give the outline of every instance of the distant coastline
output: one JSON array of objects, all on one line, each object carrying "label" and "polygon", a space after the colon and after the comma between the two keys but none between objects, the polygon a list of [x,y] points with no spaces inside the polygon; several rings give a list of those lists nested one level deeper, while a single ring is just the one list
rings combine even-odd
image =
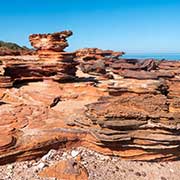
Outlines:
[{"label": "distant coastline", "polygon": [[160,60],[164,59],[169,60],[175,60],[177,61],[178,60],[179,62],[180,58],[180,53],[126,53],[126,54],[122,56],[125,58],[130,58],[141,59],[152,58]]}]

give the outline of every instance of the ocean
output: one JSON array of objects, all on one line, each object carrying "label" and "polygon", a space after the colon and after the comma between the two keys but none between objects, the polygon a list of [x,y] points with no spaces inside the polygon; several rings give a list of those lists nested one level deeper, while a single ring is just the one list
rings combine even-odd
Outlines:
[{"label": "ocean", "polygon": [[131,53],[127,53],[121,57],[127,58],[138,59],[143,59],[152,58],[160,60],[164,59],[169,60],[180,60],[180,53],[143,53],[145,54],[141,53],[133,53],[135,54]]}]

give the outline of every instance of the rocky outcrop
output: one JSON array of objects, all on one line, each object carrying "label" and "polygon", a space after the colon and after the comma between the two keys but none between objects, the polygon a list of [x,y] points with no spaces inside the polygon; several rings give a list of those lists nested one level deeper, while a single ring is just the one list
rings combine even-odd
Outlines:
[{"label": "rocky outcrop", "polygon": [[50,34],[34,34],[30,35],[29,40],[30,38],[31,45],[35,48],[39,50],[52,50],[58,52],[62,52],[68,45],[66,38],[67,38],[73,34],[72,31],[61,31],[63,32],[58,32]]},{"label": "rocky outcrop", "polygon": [[[111,79],[115,76],[117,75],[125,78],[140,79],[138,80],[148,79],[152,80],[152,79],[156,80],[162,78],[173,78],[174,76],[175,71],[168,71],[167,68],[163,61],[159,61],[152,59],[146,59],[142,60],[134,59],[124,59],[120,57],[125,53],[123,52],[116,52],[109,50],[103,50],[95,48],[84,48],[86,49],[81,49],[76,51],[76,58],[80,63],[80,67],[83,72],[86,73],[93,75],[99,75]],[[163,70],[163,68],[166,68],[166,70]]]},{"label": "rocky outcrop", "polygon": [[[16,160],[20,160],[31,159],[44,154],[50,149],[59,147],[70,148],[76,146],[83,146],[105,154],[113,155],[117,155],[125,159],[136,160],[177,160],[180,156],[180,141],[179,137],[180,121],[180,71],[179,73],[180,62],[160,61],[157,65],[156,70],[147,71],[143,70],[146,73],[153,71],[174,75],[153,79],[148,79],[128,78],[120,76],[116,79],[110,80],[106,79],[96,84],[93,82],[81,82],[67,83],[63,84],[51,81],[39,82],[30,83],[19,88],[13,88],[9,89],[3,88],[0,89],[0,103],[1,109],[0,114],[2,119],[0,125],[1,134],[0,139],[0,164]],[[11,82],[7,76],[5,80],[1,80],[2,84]],[[136,73],[137,70],[132,70]]]},{"label": "rocky outcrop", "polygon": [[0,41],[0,56],[12,56],[27,55],[32,55],[34,54],[34,50],[32,49],[26,48],[28,47],[22,46],[22,47],[15,43]]},{"label": "rocky outcrop", "polygon": [[33,82],[18,88],[12,88],[8,89],[2,88],[0,90],[0,108],[1,106],[0,114],[1,118],[0,127],[1,132],[0,135],[0,164],[8,163],[17,160],[33,159],[44,154],[52,148],[70,148],[82,142],[86,142],[87,130],[73,126],[75,120],[84,118],[84,109],[86,104],[97,101],[99,97],[107,94],[108,93],[102,92],[88,83],[66,83],[64,84],[52,81],[46,81],[42,82]]},{"label": "rocky outcrop", "polygon": [[80,49],[76,51],[76,58],[80,63],[80,67],[83,72],[86,73],[98,75],[102,75],[106,74],[106,65],[107,65],[106,61],[108,61],[112,59],[117,59],[125,53],[123,52],[115,52],[111,50],[103,50],[96,48],[83,48],[85,49]]},{"label": "rocky outcrop", "polygon": [[73,34],[72,31],[61,31],[63,32],[59,32],[50,34],[36,34],[30,35],[29,39],[31,43],[32,46],[37,49],[37,53],[40,60],[46,62],[54,62],[56,67],[59,67],[59,70],[55,70],[58,72],[59,76],[62,76],[63,81],[64,80],[63,75],[65,78],[66,79],[72,79],[75,75],[77,68],[76,70],[76,66],[78,63],[74,61],[75,54],[73,53],[64,52],[64,50],[67,46],[68,48],[68,43],[66,39]]},{"label": "rocky outcrop", "polygon": [[88,180],[88,173],[86,169],[78,162],[73,160],[63,160],[65,161],[60,161],[60,162],[51,167],[49,167],[45,168],[41,173],[40,171],[40,176],[45,177],[55,177],[59,180],[63,179],[64,180]]},{"label": "rocky outcrop", "polygon": [[[16,59],[2,59],[0,62],[0,88],[0,107],[0,114],[1,118],[0,125],[0,164],[18,160],[32,159],[42,155],[52,148],[56,149],[61,148],[71,148],[75,146],[83,146],[108,155],[117,155],[125,159],[136,160],[177,160],[180,156],[180,61],[159,61],[152,59],[141,60],[135,59],[128,59],[118,58],[124,53],[118,53],[111,51],[104,51],[97,49],[85,49],[72,53],[64,52],[64,48],[68,46],[66,38],[73,34],[69,31],[65,31],[60,33],[31,35],[30,40],[32,44],[37,50],[37,59],[28,59],[24,60]],[[75,78],[76,67],[77,63],[74,59],[74,57],[83,65],[82,70],[88,74],[85,74],[80,71],[77,72],[78,80],[71,83],[66,81]],[[65,176],[69,177],[69,174],[64,173],[64,168],[70,165],[70,169],[74,170],[71,164],[64,163],[56,166],[61,171],[60,178]],[[105,78],[100,79],[99,76],[89,76],[89,74],[102,75],[107,75],[109,72],[115,78],[111,79]],[[12,87],[15,81],[28,81],[28,84]],[[81,178],[81,170],[75,173],[79,173],[79,178]],[[63,84],[58,81],[63,81],[68,82]],[[39,82],[29,82],[33,80]],[[47,170],[51,174],[51,169]]]},{"label": "rocky outcrop", "polygon": [[[115,151],[115,154],[118,154],[122,157],[127,159],[142,160],[174,160],[179,158],[180,142],[179,136],[180,124],[180,77],[179,68],[180,62],[175,62],[161,61],[156,65],[151,66],[150,70],[142,70],[138,63],[142,61],[136,61],[131,68],[133,73],[130,75],[125,74],[122,79],[115,81],[108,86],[108,91],[111,96],[101,98],[95,103],[88,105],[87,108],[86,115],[90,121],[80,122],[81,125],[87,122],[92,126],[91,132],[98,140],[96,144],[105,148],[105,147]],[[123,71],[127,68],[131,67],[123,65],[118,71]],[[152,72],[149,77],[149,72]],[[142,71],[144,73],[139,75]]]},{"label": "rocky outcrop", "polygon": [[[105,154],[121,156],[123,158],[133,160],[177,160],[180,156],[179,149],[180,141],[179,137],[180,119],[180,76],[178,68],[179,62],[167,62],[168,66],[165,66],[166,62],[162,61],[158,66],[157,71],[164,72],[168,72],[174,74],[172,78],[146,79],[124,78],[109,80],[104,80],[97,84],[86,82],[81,82],[61,84],[50,81],[30,83],[19,88],[4,89],[0,89],[1,104],[0,102],[1,109],[0,113],[2,118],[0,126],[2,136],[0,136],[0,164],[16,160],[32,159],[47,152],[51,148],[57,148],[61,147],[68,148],[75,146],[83,146]],[[177,64],[174,67],[173,63]]]},{"label": "rocky outcrop", "polygon": [[75,78],[77,62],[73,60],[75,55],[74,53],[69,53],[63,51],[68,45],[66,38],[73,34],[71,31],[64,31],[64,32],[49,34],[34,34],[30,36],[30,41],[34,48],[37,48],[38,60],[23,60],[19,59],[1,60],[0,71],[0,87],[12,87],[13,83],[17,81],[27,81],[38,80],[51,79],[57,81],[65,81],[72,80]]},{"label": "rocky outcrop", "polygon": [[23,49],[23,48],[19,50],[13,50],[6,48],[0,48],[0,56],[17,56],[30,55],[34,55],[35,53],[35,51],[31,49]]},{"label": "rocky outcrop", "polygon": [[150,79],[142,80],[130,78],[122,78],[124,79],[119,79],[119,80],[114,82],[110,84],[109,83],[108,90],[109,94],[114,96],[118,96],[124,93],[128,93],[145,94],[160,94],[167,95],[169,86],[168,88],[166,81],[165,83],[165,81],[161,79],[162,80],[154,80]]},{"label": "rocky outcrop", "polygon": [[140,79],[140,80],[144,79],[148,79],[173,78],[175,72],[171,70],[172,71],[167,71],[162,69],[161,67],[163,63],[163,61],[159,61],[151,59],[140,60],[134,59],[121,59],[118,61],[116,61],[110,64],[110,68],[112,72],[121,76],[125,78],[129,78]]},{"label": "rocky outcrop", "polygon": [[[99,126],[92,130],[93,135],[98,139],[97,144],[103,147],[108,147],[113,150],[118,150],[122,157],[129,159],[141,160],[166,159],[174,159],[178,158],[179,154],[180,144],[179,134],[180,122],[180,114],[171,112],[169,108],[168,100],[165,96],[160,94],[156,95],[148,94],[140,94],[142,95],[131,93],[126,93],[118,97],[118,96],[100,100],[98,103],[95,103],[88,106],[87,115],[92,121],[94,125]],[[124,155],[122,152],[119,151],[124,151]]]}]

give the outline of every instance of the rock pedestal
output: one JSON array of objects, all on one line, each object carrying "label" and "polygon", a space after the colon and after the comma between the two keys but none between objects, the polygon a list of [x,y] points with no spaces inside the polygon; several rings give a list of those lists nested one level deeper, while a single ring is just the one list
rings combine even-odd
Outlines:
[{"label": "rock pedestal", "polygon": [[72,80],[75,78],[76,72],[76,67],[78,63],[74,61],[75,53],[64,52],[64,50],[68,45],[66,38],[73,34],[70,30],[57,33],[49,34],[34,34],[29,37],[30,41],[32,45],[36,50],[39,59],[33,60],[25,60],[17,59],[1,60],[0,67],[0,86],[5,88],[12,87],[15,81],[32,81],[40,80],[49,79],[62,82]]},{"label": "rock pedestal", "polygon": [[74,61],[75,53],[72,53],[64,52],[64,48],[68,47],[68,43],[66,39],[73,34],[72,31],[61,31],[63,32],[59,32],[50,34],[33,34],[29,36],[29,40],[30,40],[32,46],[37,49],[37,53],[40,61],[44,61],[44,63],[49,62],[52,69],[53,64],[57,72],[57,77],[59,77],[59,80],[69,79],[73,79],[75,75],[76,71],[76,66],[78,63]]}]

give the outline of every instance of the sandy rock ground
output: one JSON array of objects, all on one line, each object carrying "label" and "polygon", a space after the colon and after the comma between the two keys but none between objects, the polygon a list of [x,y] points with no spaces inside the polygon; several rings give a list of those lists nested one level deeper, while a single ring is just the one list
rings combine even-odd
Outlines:
[{"label": "sandy rock ground", "polygon": [[43,178],[39,176],[39,172],[41,172],[45,167],[51,166],[60,161],[65,160],[73,160],[80,156],[80,163],[87,169],[89,176],[89,180],[137,180],[179,180],[180,174],[179,167],[180,169],[180,161],[168,162],[143,162],[129,161],[123,160],[118,157],[105,156],[85,148],[80,147],[75,149],[67,151],[59,150],[51,150],[45,155],[41,158],[32,161],[16,162],[11,164],[0,166],[0,180],[57,180],[56,177],[48,178]]}]

